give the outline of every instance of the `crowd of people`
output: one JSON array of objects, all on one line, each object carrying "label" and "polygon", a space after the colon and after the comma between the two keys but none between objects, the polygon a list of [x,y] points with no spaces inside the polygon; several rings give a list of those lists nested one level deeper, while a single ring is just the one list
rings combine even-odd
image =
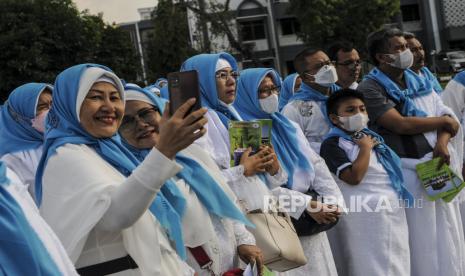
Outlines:
[{"label": "crowd of people", "polygon": [[[270,68],[251,68],[240,71],[234,57],[228,53],[202,54],[187,58],[179,71],[197,71],[202,108],[191,111],[197,99],[189,99],[176,110],[170,110],[167,80],[163,78],[145,88],[122,81],[110,68],[96,64],[77,64],[60,73],[53,84],[27,83],[13,90],[0,110],[0,270],[3,275],[206,275],[241,275],[247,263],[264,275],[340,275],[465,276],[465,192],[460,192],[451,201],[429,200],[416,170],[417,165],[437,157],[454,172],[462,177],[464,156],[465,72],[459,73],[443,88],[425,65],[425,53],[419,39],[396,29],[385,29],[369,34],[366,49],[374,69],[362,77],[359,52],[348,42],[336,42],[326,49],[303,49],[294,58],[295,73],[282,80],[278,72]],[[271,119],[271,143],[245,150],[236,166],[231,163],[229,127],[233,121],[255,121]],[[257,214],[277,214],[291,224],[289,235],[277,237],[283,230],[270,227],[265,234],[254,219]],[[293,239],[300,244],[273,258],[264,240]],[[307,262],[299,262],[291,257],[301,251]],[[313,223],[314,231],[298,226],[303,221]],[[289,207],[280,206],[283,198],[291,199]]]}]

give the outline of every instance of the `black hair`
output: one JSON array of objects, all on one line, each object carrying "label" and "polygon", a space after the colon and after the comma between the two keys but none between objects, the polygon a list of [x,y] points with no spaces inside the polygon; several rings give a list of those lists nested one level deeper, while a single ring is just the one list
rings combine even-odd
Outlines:
[{"label": "black hair", "polygon": [[365,103],[363,94],[359,91],[348,88],[344,89],[338,90],[332,93],[329,97],[326,104],[327,110],[327,116],[329,117],[330,114],[333,114],[338,115],[337,111],[341,103],[349,99],[355,99],[353,98],[359,99],[363,102]]},{"label": "black hair", "polygon": [[322,49],[316,48],[306,48],[301,51],[294,57],[294,62],[293,60],[294,67],[299,74],[301,74],[304,66],[305,60],[305,58],[311,56],[320,51],[324,51]]},{"label": "black hair", "polygon": [[415,39],[417,38],[415,34],[410,32],[404,32],[403,35],[405,39],[411,39],[415,38]]},{"label": "black hair", "polygon": [[376,54],[381,53],[387,53],[389,49],[389,39],[393,37],[399,36],[403,37],[404,33],[400,30],[396,28],[389,29],[383,29],[369,34],[367,38],[367,48],[371,62],[376,66],[380,65],[376,58]]},{"label": "black hair", "polygon": [[338,52],[341,51],[346,53],[350,52],[355,49],[353,43],[352,43],[348,41],[338,41],[331,44],[330,45],[327,49],[327,53],[331,61],[339,62],[338,61]]}]

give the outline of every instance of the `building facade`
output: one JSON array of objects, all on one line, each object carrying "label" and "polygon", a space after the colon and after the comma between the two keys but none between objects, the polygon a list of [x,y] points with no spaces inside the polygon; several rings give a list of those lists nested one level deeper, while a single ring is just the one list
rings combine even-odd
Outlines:
[{"label": "building facade", "polygon": [[[225,36],[216,36],[212,33],[208,33],[212,48],[214,52],[229,51],[236,56],[242,68],[254,66],[258,61],[261,66],[277,68],[284,77],[294,71],[292,60],[296,54],[306,46],[297,36],[300,26],[295,17],[287,12],[289,4],[289,0],[230,0],[230,10],[234,15],[234,19],[231,23],[231,28],[241,45],[250,49],[253,53],[253,60],[244,58],[239,52],[232,50]],[[401,0],[401,13],[393,19],[392,25],[397,26],[403,30],[415,33],[424,45],[427,53],[451,49],[465,49],[465,0]],[[150,18],[153,8],[138,9],[142,20],[138,22],[120,24],[120,27],[129,31],[134,45],[141,57],[141,65],[145,67],[144,54],[153,24]],[[201,50],[202,38],[205,34],[200,31],[196,14],[188,10],[188,20],[190,31],[191,46]]]}]

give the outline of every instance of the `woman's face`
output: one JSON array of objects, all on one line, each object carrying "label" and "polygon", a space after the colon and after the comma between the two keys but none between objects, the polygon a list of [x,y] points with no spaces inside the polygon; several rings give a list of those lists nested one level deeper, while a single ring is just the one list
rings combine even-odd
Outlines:
[{"label": "woman's face", "polygon": [[80,121],[82,128],[95,138],[107,138],[113,136],[117,131],[124,114],[124,103],[119,92],[114,85],[106,82],[98,82],[91,87],[80,108]]},{"label": "woman's face", "polygon": [[233,71],[233,69],[229,67],[216,71],[216,84],[218,99],[227,104],[231,104],[234,102],[236,95],[236,84],[237,72]]},{"label": "woman's face", "polygon": [[36,116],[38,116],[42,113],[49,110],[51,108],[52,102],[52,92],[48,89],[46,88],[40,95],[38,101],[36,109]]},{"label": "woman's face", "polygon": [[154,147],[157,144],[159,136],[159,123],[161,119],[161,116],[158,109],[154,106],[142,101],[131,100],[126,102],[125,110],[125,114],[121,125],[119,131],[122,137],[131,145],[139,149],[146,149]]}]

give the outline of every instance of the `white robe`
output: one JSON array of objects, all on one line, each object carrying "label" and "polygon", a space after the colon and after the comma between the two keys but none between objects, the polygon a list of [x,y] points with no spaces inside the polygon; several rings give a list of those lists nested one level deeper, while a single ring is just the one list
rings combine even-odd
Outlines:
[{"label": "white robe", "polygon": [[[419,159],[402,158],[402,168],[406,187],[416,199],[417,208],[407,208],[406,211],[408,224],[411,256],[411,272],[413,276],[436,275],[446,275],[457,276],[465,275],[465,246],[463,226],[459,208],[461,195],[457,196],[452,202],[446,203],[442,200],[428,201],[425,196],[425,192],[417,176],[415,166],[419,163],[431,160],[432,154],[430,153]],[[430,116],[442,116],[446,114],[455,116],[451,109],[444,105],[440,97],[434,92],[426,96],[414,98],[414,102],[417,107],[425,112]],[[451,157],[451,168],[460,175],[462,166],[463,143],[462,136],[462,127],[459,132],[452,140],[448,146]],[[425,133],[424,134],[431,147],[435,146],[437,139],[437,131]],[[421,209],[417,204],[422,204]]]},{"label": "white robe", "polygon": [[307,101],[295,100],[288,103],[281,112],[285,116],[299,125],[310,145],[316,153],[320,152],[321,143],[323,142],[326,135],[329,131],[331,126],[326,118],[326,114],[323,114],[322,110],[322,106],[326,104],[325,102]]},{"label": "white robe", "polygon": [[[168,159],[154,148],[143,163],[134,171],[130,178],[126,178],[97,154],[94,150],[86,145],[79,145],[67,144],[57,149],[56,153],[50,157],[44,171],[43,180],[43,196],[40,211],[44,218],[54,230],[62,242],[71,259],[78,268],[113,260],[130,254],[138,265],[139,269],[122,271],[113,275],[157,275],[164,276],[193,275],[193,270],[182,261],[171,246],[164,230],[152,214],[147,209],[133,225],[121,231],[109,232],[95,228],[111,204],[111,193],[119,185],[129,184],[146,186],[147,181],[156,183],[159,190],[163,183],[178,172],[182,168],[174,162]],[[123,183],[128,181],[132,183]]]},{"label": "white robe", "polygon": [[18,176],[22,184],[26,186],[30,193],[33,199],[35,196],[34,190],[35,184],[35,176],[36,172],[42,153],[42,146],[35,149],[28,150],[5,154],[0,159],[2,161]]},{"label": "white robe", "polygon": [[[277,175],[273,176],[266,175],[270,188],[263,183],[258,176],[248,177],[243,176],[243,166],[230,167],[229,133],[222,123],[215,111],[209,110],[206,116],[208,119],[207,130],[207,134],[203,137],[194,142],[207,151],[221,169],[227,180],[231,188],[235,193],[242,207],[247,211],[264,208],[264,196],[278,195],[287,194],[302,195],[302,193],[279,187],[287,182],[287,173],[282,169]],[[310,265],[283,273],[278,274],[280,275],[308,275],[309,271],[313,271],[318,275],[336,275],[334,262],[331,253],[328,241],[325,232],[321,234],[309,237],[303,237],[301,240],[306,255],[309,260]],[[305,206],[295,211],[294,215],[299,215],[305,210]],[[309,200],[307,196],[307,204]]]},{"label": "white robe", "polygon": [[[455,115],[459,118],[463,130],[465,126],[465,86],[462,84],[452,79],[447,85],[441,94],[441,97],[445,105],[451,108]],[[465,230],[465,192],[461,192],[461,201],[460,205],[463,227]],[[465,146],[463,151],[465,152]],[[464,139],[465,141],[465,134]],[[464,157],[465,159],[465,153]]]},{"label": "white robe", "polygon": [[[410,257],[407,220],[404,208],[398,208],[399,199],[391,184],[388,174],[378,159],[376,154],[372,151],[367,172],[361,182],[357,185],[350,185],[335,177],[344,196],[349,212],[341,217],[337,225],[328,231],[328,235],[336,262],[338,272],[340,276],[374,275],[379,276],[388,275],[405,276],[410,276]],[[359,154],[359,147],[352,142],[339,138],[339,147],[344,150],[349,160],[353,163]],[[362,202],[366,202],[368,209],[362,208]],[[381,208],[385,206],[390,206],[389,210]]]},{"label": "white robe", "polygon": [[[344,207],[344,199],[340,191],[324,161],[310,146],[303,133],[297,124],[292,122],[296,130],[296,134],[300,150],[301,150],[303,155],[307,157],[307,161],[313,166],[313,172],[305,171],[299,168],[294,171],[293,178],[293,185],[292,189],[282,188],[276,188],[272,191],[276,196],[285,195],[296,197],[303,197],[306,205],[299,205],[294,212],[288,212],[293,218],[298,219],[306,209],[312,198],[304,193],[310,189],[314,190],[325,199],[325,203],[338,205]],[[326,231],[315,235],[299,237],[306,256],[309,262],[306,265],[290,271],[289,274],[297,276],[318,275],[338,275]]]},{"label": "white robe", "polygon": [[28,192],[24,184],[23,185],[18,176],[11,170],[7,169],[7,176],[10,181],[10,185],[0,186],[0,189],[5,189],[14,198],[24,214],[26,219],[31,227],[37,235],[62,275],[78,275],[62,244],[50,227],[43,219],[40,215],[35,203]]},{"label": "white robe", "polygon": [[[186,212],[183,218],[183,236],[186,246],[191,247],[202,246],[212,261],[212,270],[218,275],[239,266],[237,251],[239,245],[247,244],[251,245],[255,244],[255,240],[253,236],[245,227],[242,223],[234,220],[219,217],[213,214],[209,214],[205,207],[202,205],[194,191],[181,179],[177,179],[176,184],[183,194],[187,202]],[[205,151],[204,151],[197,145],[193,144],[180,153],[198,162],[216,181],[227,195],[235,202],[236,198],[234,194],[228,186],[221,172],[218,167]],[[188,251],[188,256],[187,263],[197,272],[199,276],[211,276],[207,270],[201,269],[192,254]]]}]

